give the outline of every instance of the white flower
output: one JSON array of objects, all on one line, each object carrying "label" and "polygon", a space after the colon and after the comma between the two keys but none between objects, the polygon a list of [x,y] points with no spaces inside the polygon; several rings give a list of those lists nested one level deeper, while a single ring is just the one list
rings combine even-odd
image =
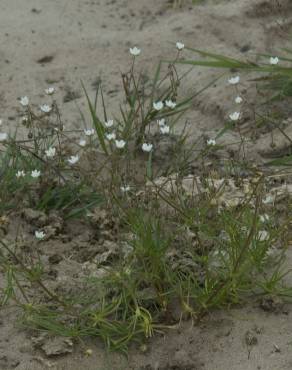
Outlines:
[{"label": "white flower", "polygon": [[157,124],[158,122],[159,127],[161,127],[165,125],[165,119],[163,118],[159,120],[157,120]]},{"label": "white flower", "polygon": [[126,143],[124,140],[115,140],[116,147],[119,149],[123,149],[125,147]]},{"label": "white flower", "polygon": [[83,147],[86,146],[86,140],[84,139],[80,139],[79,144],[79,145]]},{"label": "white flower", "polygon": [[267,195],[265,199],[262,200],[262,203],[267,204],[273,203],[275,199],[274,196],[270,195]]},{"label": "white flower", "polygon": [[45,93],[48,95],[53,95],[55,91],[55,88],[53,87],[47,87],[49,88],[45,89]]},{"label": "white flower", "polygon": [[45,238],[46,234],[42,231],[40,231],[36,230],[35,233],[35,235],[36,239],[41,240],[43,240]]},{"label": "white flower", "polygon": [[159,102],[154,102],[153,104],[153,108],[158,111],[164,108],[162,107],[164,106],[162,101],[157,101]]},{"label": "white flower", "polygon": [[6,133],[0,133],[0,141],[4,141],[7,140],[8,136],[8,134]]},{"label": "white flower", "polygon": [[16,175],[17,178],[24,177],[25,177],[25,172],[22,170],[21,170],[17,172]]},{"label": "white flower", "polygon": [[166,100],[168,101],[165,101],[166,106],[172,109],[174,109],[176,107],[176,103],[171,100]]},{"label": "white flower", "polygon": [[268,239],[269,239],[269,233],[265,230],[260,230],[258,233],[259,242],[260,241],[264,241]]},{"label": "white flower", "polygon": [[105,135],[107,140],[112,141],[110,140],[115,140],[116,139],[116,135],[113,131],[113,133],[108,133]]},{"label": "white flower", "polygon": [[271,57],[270,60],[270,64],[273,65],[277,65],[279,62],[279,58],[277,57]]},{"label": "white flower", "polygon": [[34,170],[31,172],[31,176],[34,178],[36,178],[40,177],[41,173],[41,171],[39,170]]},{"label": "white flower", "polygon": [[148,143],[143,143],[142,148],[143,151],[146,152],[150,152],[152,150],[153,146],[152,144]]},{"label": "white flower", "polygon": [[259,216],[261,222],[264,223],[268,222],[270,218],[268,214],[264,214]]},{"label": "white flower", "polygon": [[235,103],[237,104],[241,104],[243,100],[241,96],[237,96],[235,99]]},{"label": "white flower", "polygon": [[40,110],[45,113],[49,113],[52,109],[52,107],[47,104],[44,104],[40,106]]},{"label": "white flower", "polygon": [[216,144],[216,143],[215,139],[211,139],[207,140],[207,145],[210,146],[215,146]]},{"label": "white flower", "polygon": [[84,132],[86,136],[90,136],[94,135],[95,131],[94,129],[85,129]]},{"label": "white flower", "polygon": [[240,112],[235,112],[229,115],[230,120],[235,121],[237,121],[240,117]]},{"label": "white flower", "polygon": [[77,155],[73,156],[71,156],[68,160],[69,164],[73,165],[77,163],[79,160],[79,156]]},{"label": "white flower", "polygon": [[128,49],[130,50],[130,54],[134,56],[136,56],[140,55],[141,51],[141,49],[140,49],[135,46],[135,47]]},{"label": "white flower", "polygon": [[45,149],[45,153],[48,158],[53,158],[56,154],[56,148],[54,147],[49,147],[46,151]]},{"label": "white flower", "polygon": [[29,98],[26,96],[22,97],[20,99],[20,104],[23,106],[28,106],[29,104]]},{"label": "white flower", "polygon": [[179,50],[185,49],[184,48],[185,45],[183,43],[179,42],[176,43],[176,48]]},{"label": "white flower", "polygon": [[233,76],[235,77],[230,77],[232,78],[228,79],[229,84],[234,85],[238,84],[240,81],[240,76]]},{"label": "white flower", "polygon": [[163,134],[169,134],[170,130],[170,127],[168,125],[164,125],[160,127],[160,132]]},{"label": "white flower", "polygon": [[128,185],[124,185],[126,186],[122,186],[121,185],[120,190],[125,193],[126,192],[130,191],[130,186]]},{"label": "white flower", "polygon": [[113,120],[109,120],[105,122],[105,127],[107,128],[111,128],[113,126],[114,122]]}]

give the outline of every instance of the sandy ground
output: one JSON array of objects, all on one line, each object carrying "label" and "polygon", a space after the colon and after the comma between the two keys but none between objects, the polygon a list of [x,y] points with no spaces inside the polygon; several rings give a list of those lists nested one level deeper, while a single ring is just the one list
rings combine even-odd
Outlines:
[{"label": "sandy ground", "polygon": [[[289,0],[256,0],[206,1],[204,5],[193,6],[186,0],[182,9],[173,9],[166,0],[0,0],[1,47],[0,52],[0,116],[3,120],[3,128],[12,132],[20,120],[21,112],[17,99],[23,95],[28,95],[36,106],[47,101],[43,91],[49,84],[57,87],[57,99],[63,106],[63,120],[68,127],[78,127],[82,126],[77,106],[86,109],[80,83],[82,79],[93,95],[93,85],[99,75],[103,78],[108,110],[114,115],[117,110],[117,102],[121,95],[120,72],[128,70],[130,58],[128,51],[130,46],[136,45],[142,48],[140,60],[141,69],[150,73],[160,59],[175,56],[175,42],[180,40],[189,46],[243,58],[256,59],[255,53],[274,53],[282,47],[289,45],[287,37],[292,27],[292,6]],[[64,358],[42,360],[43,354],[33,352],[29,335],[15,327],[15,312],[9,310],[0,312],[0,370],[15,369],[21,370],[45,369],[57,362],[58,369],[119,370],[125,369],[146,370],[158,369],[205,370],[292,370],[292,322],[290,316],[291,306],[282,307],[274,312],[264,312],[257,303],[248,307],[213,313],[200,326],[192,327],[190,323],[183,323],[182,327],[150,342],[148,351],[144,354],[135,348],[130,351],[129,361],[117,355],[105,355],[101,344],[90,342],[76,347],[74,353]],[[232,99],[234,92],[226,83],[227,77],[202,94],[195,102],[187,118],[194,139],[203,134],[211,138],[216,131],[223,127],[224,119],[232,108]],[[218,73],[197,68],[183,87],[184,94],[208,83]],[[248,149],[248,156],[262,162],[264,153],[272,156],[270,145],[270,133],[265,133]],[[249,89],[251,83],[243,76],[242,92]],[[87,347],[93,348],[93,355],[87,358],[82,354]],[[279,140],[280,149],[287,146],[286,142],[274,135],[274,140]],[[236,133],[232,133],[225,140],[237,140]],[[291,125],[287,128],[292,135]],[[72,92],[76,95],[72,101]],[[192,56],[186,51],[185,56]]]},{"label": "sandy ground", "polygon": [[[108,111],[113,117],[117,112],[118,104],[121,100],[121,72],[129,70],[130,58],[128,50],[130,46],[137,45],[142,48],[139,67],[146,73],[152,74],[159,59],[175,58],[175,41],[182,40],[187,46],[223,53],[231,56],[256,60],[255,53],[274,53],[279,50],[279,46],[290,46],[287,40],[291,24],[291,3],[286,0],[276,0],[262,1],[255,0],[205,1],[203,5],[191,6],[190,0],[184,0],[182,9],[173,9],[169,0],[117,0],[100,0],[92,1],[70,0],[24,0],[1,0],[0,9],[0,18],[2,34],[2,41],[0,53],[0,116],[4,122],[4,128],[13,132],[21,117],[22,112],[16,99],[26,94],[36,106],[49,100],[44,93],[44,88],[53,84],[58,90],[57,99],[59,103],[66,102],[62,107],[63,119],[67,127],[79,127],[83,125],[76,104],[85,112],[87,111],[80,80],[84,82],[90,92],[94,93],[93,86],[99,76],[103,79]],[[234,108],[234,89],[227,85],[227,75],[196,99],[191,110],[186,118],[193,138],[201,136],[211,137],[224,125],[224,120]],[[182,93],[187,94],[207,85],[218,72],[196,68],[183,85]],[[267,150],[267,143],[271,141],[270,134],[259,138],[255,149],[254,142],[247,149],[250,159],[262,160],[258,153]],[[253,97],[248,79],[242,76],[241,94],[247,93],[252,103]],[[237,133],[233,133],[221,139],[222,144],[238,141]],[[183,56],[195,58],[192,53],[185,51]],[[286,145],[280,134],[279,145]],[[276,144],[279,133],[275,132],[274,137]]]},{"label": "sandy ground", "polygon": [[[145,354],[137,348],[131,348],[128,359],[119,354],[106,354],[102,346],[95,342],[91,341],[75,346],[73,354],[48,359],[44,359],[44,354],[33,351],[27,334],[16,331],[10,323],[10,330],[5,330],[9,337],[3,338],[2,342],[6,340],[10,345],[8,349],[0,342],[2,348],[6,348],[0,358],[1,370],[15,368],[19,370],[35,370],[51,368],[61,370],[146,370],[223,370],[227,369],[238,370],[287,370],[292,368],[292,356],[291,352],[292,332],[291,307],[287,306],[282,307],[276,312],[265,312],[256,305],[243,308],[233,309],[227,312],[215,312],[208,316],[203,323],[198,326],[193,327],[190,322],[182,323],[179,329],[172,329],[162,337],[157,337],[149,342],[149,346]],[[83,354],[88,347],[93,350],[92,356],[87,357]],[[4,361],[5,355],[9,362]],[[11,337],[17,334],[17,338]]]}]

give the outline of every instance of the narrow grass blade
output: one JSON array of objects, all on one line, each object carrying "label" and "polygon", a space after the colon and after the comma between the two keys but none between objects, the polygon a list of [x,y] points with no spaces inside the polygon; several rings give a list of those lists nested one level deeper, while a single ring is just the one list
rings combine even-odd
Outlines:
[{"label": "narrow grass blade", "polygon": [[91,115],[94,127],[98,136],[99,141],[105,154],[109,155],[108,154],[108,152],[104,137],[104,128],[100,120],[97,116],[93,106],[90,100],[87,92],[83,83],[82,82],[82,86],[87,100]]}]

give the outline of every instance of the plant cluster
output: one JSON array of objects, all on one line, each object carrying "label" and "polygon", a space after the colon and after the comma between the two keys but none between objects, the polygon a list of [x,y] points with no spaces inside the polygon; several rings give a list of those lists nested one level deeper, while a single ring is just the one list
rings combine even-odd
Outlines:
[{"label": "plant cluster", "polygon": [[[95,271],[85,276],[77,293],[58,292],[48,286],[49,277],[40,255],[49,236],[41,229],[34,230],[35,243],[31,260],[24,257],[17,240],[0,239],[0,270],[6,277],[6,285],[0,292],[2,305],[12,301],[23,309],[23,322],[28,326],[71,337],[98,336],[112,349],[126,350],[130,341],[151,337],[156,332],[177,324],[183,318],[201,319],[210,309],[241,303],[252,295],[275,294],[291,297],[291,289],[284,286],[282,265],[289,235],[289,217],[282,220],[274,206],[278,198],[269,196],[269,180],[253,166],[248,167],[249,178],[242,179],[239,168],[249,165],[230,161],[223,178],[216,170],[215,159],[211,168],[206,163],[220,147],[216,140],[228,129],[234,129],[241,116],[241,111],[237,110],[229,115],[226,128],[215,137],[207,140],[201,149],[186,143],[187,133],[175,134],[175,127],[201,90],[186,98],[180,98],[179,87],[186,75],[179,77],[175,63],[200,64],[180,60],[185,45],[178,41],[175,61],[170,63],[163,75],[164,63],[159,64],[153,79],[145,81],[142,74],[136,73],[136,62],[142,50],[135,46],[129,50],[132,58],[130,71],[121,76],[126,105],[120,105],[120,117],[113,117],[108,113],[101,82],[98,87],[93,101],[83,85],[92,123],[88,125],[83,114],[84,130],[66,130],[63,125],[53,86],[45,90],[50,101],[35,109],[27,96],[19,99],[24,111],[22,121],[28,136],[24,140],[1,131],[1,176],[0,180],[1,220],[19,211],[19,207],[29,207],[46,212],[57,210],[68,223],[72,218],[84,220],[92,212],[104,211],[120,225],[117,243],[119,251],[113,260],[104,264],[92,261]],[[241,68],[246,65],[233,60],[207,54],[216,60],[207,65]],[[158,161],[159,143],[166,135],[171,143],[167,160]],[[239,106],[245,103],[237,87],[240,81],[240,76],[232,76],[228,82],[236,87],[235,104]],[[279,59],[271,58],[269,66],[263,67],[266,72],[276,72]],[[200,175],[191,173],[193,163],[200,164]],[[257,66],[247,64],[248,69],[259,70]],[[179,319],[174,313],[178,307],[180,314]]]}]

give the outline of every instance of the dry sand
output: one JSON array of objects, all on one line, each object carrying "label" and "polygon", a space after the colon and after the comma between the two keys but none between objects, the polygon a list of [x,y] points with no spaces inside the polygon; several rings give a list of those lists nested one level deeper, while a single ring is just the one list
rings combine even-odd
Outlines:
[{"label": "dry sand", "polygon": [[[94,82],[99,75],[103,77],[109,111],[114,115],[121,95],[120,73],[129,67],[129,46],[136,45],[142,48],[142,54],[139,58],[141,69],[151,73],[159,59],[175,56],[174,43],[179,40],[189,46],[242,58],[256,59],[255,53],[274,53],[282,47],[290,45],[287,39],[292,27],[292,5],[290,0],[237,0],[207,1],[202,5],[193,6],[186,0],[182,9],[173,9],[168,0],[0,0],[1,47],[0,52],[0,113],[4,128],[12,132],[21,117],[21,110],[16,98],[27,94],[36,105],[45,102],[47,98],[42,90],[49,85],[57,86],[57,101],[70,100],[63,104],[63,119],[68,127],[81,127],[81,121],[76,104],[85,110],[85,101],[81,91],[80,80],[84,81],[92,94]],[[193,328],[189,322],[182,324],[181,328],[172,330],[163,337],[150,341],[148,351],[144,354],[134,348],[130,350],[129,362],[124,358],[115,354],[106,355],[100,344],[92,341],[76,348],[73,353],[65,358],[49,359],[50,363],[57,363],[58,369],[119,370],[125,369],[164,370],[174,369],[187,370],[292,370],[292,325],[289,306],[281,307],[274,312],[264,312],[256,303],[248,307],[213,313],[199,326]],[[9,310],[0,312],[0,370],[15,369],[21,370],[47,369],[46,360],[41,360],[42,353],[35,354],[31,348],[30,335],[15,327],[15,313]],[[226,77],[199,97],[187,117],[194,138],[204,134],[210,137],[224,125],[224,118],[230,112],[234,91],[227,86]],[[208,83],[217,72],[204,69],[196,69],[183,88],[183,94]],[[265,133],[252,144],[248,153],[250,159],[254,158],[260,162],[264,160],[261,154],[272,155],[270,145],[270,133]],[[88,347],[93,348],[93,355],[86,358],[82,350]],[[248,90],[251,83],[243,76],[243,87]],[[276,137],[279,142],[278,148],[286,148],[287,143]],[[236,132],[223,140],[237,140]],[[76,94],[76,100],[71,97],[67,92]],[[184,56],[192,56],[187,50]],[[291,131],[291,125],[286,129]]]}]

